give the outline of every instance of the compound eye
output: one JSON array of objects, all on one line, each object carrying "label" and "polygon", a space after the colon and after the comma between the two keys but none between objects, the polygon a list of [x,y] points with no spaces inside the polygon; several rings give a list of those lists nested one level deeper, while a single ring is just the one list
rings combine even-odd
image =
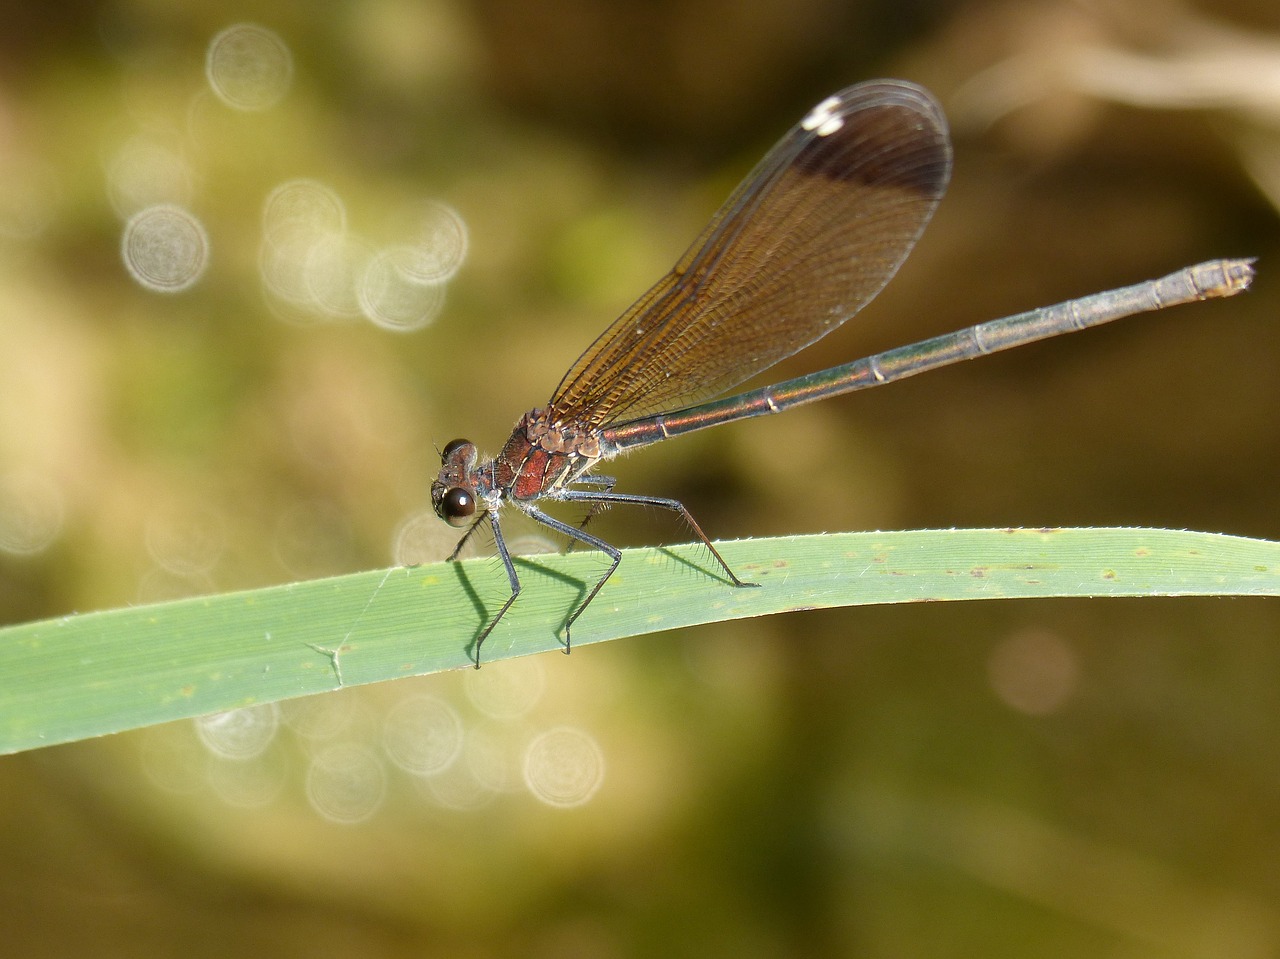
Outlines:
[{"label": "compound eye", "polygon": [[451,526],[457,527],[466,526],[475,511],[476,506],[474,494],[470,491],[461,487],[454,487],[447,490],[441,499],[440,514]]},{"label": "compound eye", "polygon": [[465,446],[471,445],[469,441],[464,439],[454,439],[445,446],[441,453],[442,461],[447,462],[456,451]]}]

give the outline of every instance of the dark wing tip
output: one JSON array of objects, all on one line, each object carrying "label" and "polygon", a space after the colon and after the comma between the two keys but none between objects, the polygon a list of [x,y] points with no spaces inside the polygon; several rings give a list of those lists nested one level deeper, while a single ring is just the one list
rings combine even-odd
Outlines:
[{"label": "dark wing tip", "polygon": [[884,80],[857,84],[830,96],[813,108],[797,128],[805,139],[794,162],[794,168],[814,176],[910,190],[937,200],[946,189],[951,169],[951,150],[946,120],[936,99],[925,89],[908,81]]}]

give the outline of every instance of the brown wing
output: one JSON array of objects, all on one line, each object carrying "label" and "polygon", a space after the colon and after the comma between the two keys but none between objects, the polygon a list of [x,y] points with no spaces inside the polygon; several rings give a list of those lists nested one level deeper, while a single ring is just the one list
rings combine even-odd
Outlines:
[{"label": "brown wing", "polygon": [[942,110],[926,90],[904,81],[874,81],[853,86],[827,99],[781,139],[720,210],[676,266],[605,331],[566,374],[549,404],[554,417],[579,421],[592,428],[666,409],[675,409],[718,395],[819,339],[855,314],[881,290],[909,253],[947,187],[952,153]]}]

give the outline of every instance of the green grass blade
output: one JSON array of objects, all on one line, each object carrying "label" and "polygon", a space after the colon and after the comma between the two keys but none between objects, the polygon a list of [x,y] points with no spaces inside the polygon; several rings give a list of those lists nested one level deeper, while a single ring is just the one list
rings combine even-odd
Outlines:
[{"label": "green grass blade", "polygon": [[[469,665],[469,643],[507,594],[506,577],[497,559],[482,560],[393,569],[19,625],[0,630],[0,753],[14,752],[237,707]],[[1280,543],[1205,533],[1142,529],[1063,529],[1059,530],[966,530],[836,534],[749,540],[717,544],[733,569],[763,588],[731,589],[698,546],[626,551],[620,569],[574,629],[575,645],[710,622],[804,609],[854,605],[1001,598],[1207,595],[1277,595],[1280,591]],[[483,647],[485,662],[560,648],[563,622],[604,567],[599,555],[580,553],[516,559],[525,592]]]}]

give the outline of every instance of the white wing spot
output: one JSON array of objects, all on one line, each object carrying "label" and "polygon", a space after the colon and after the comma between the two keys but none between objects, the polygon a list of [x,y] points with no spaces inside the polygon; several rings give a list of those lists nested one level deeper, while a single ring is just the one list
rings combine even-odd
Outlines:
[{"label": "white wing spot", "polygon": [[838,97],[832,96],[819,103],[802,121],[800,125],[803,129],[816,132],[818,136],[825,137],[839,130],[843,126],[844,120],[834,112],[841,102]]}]

